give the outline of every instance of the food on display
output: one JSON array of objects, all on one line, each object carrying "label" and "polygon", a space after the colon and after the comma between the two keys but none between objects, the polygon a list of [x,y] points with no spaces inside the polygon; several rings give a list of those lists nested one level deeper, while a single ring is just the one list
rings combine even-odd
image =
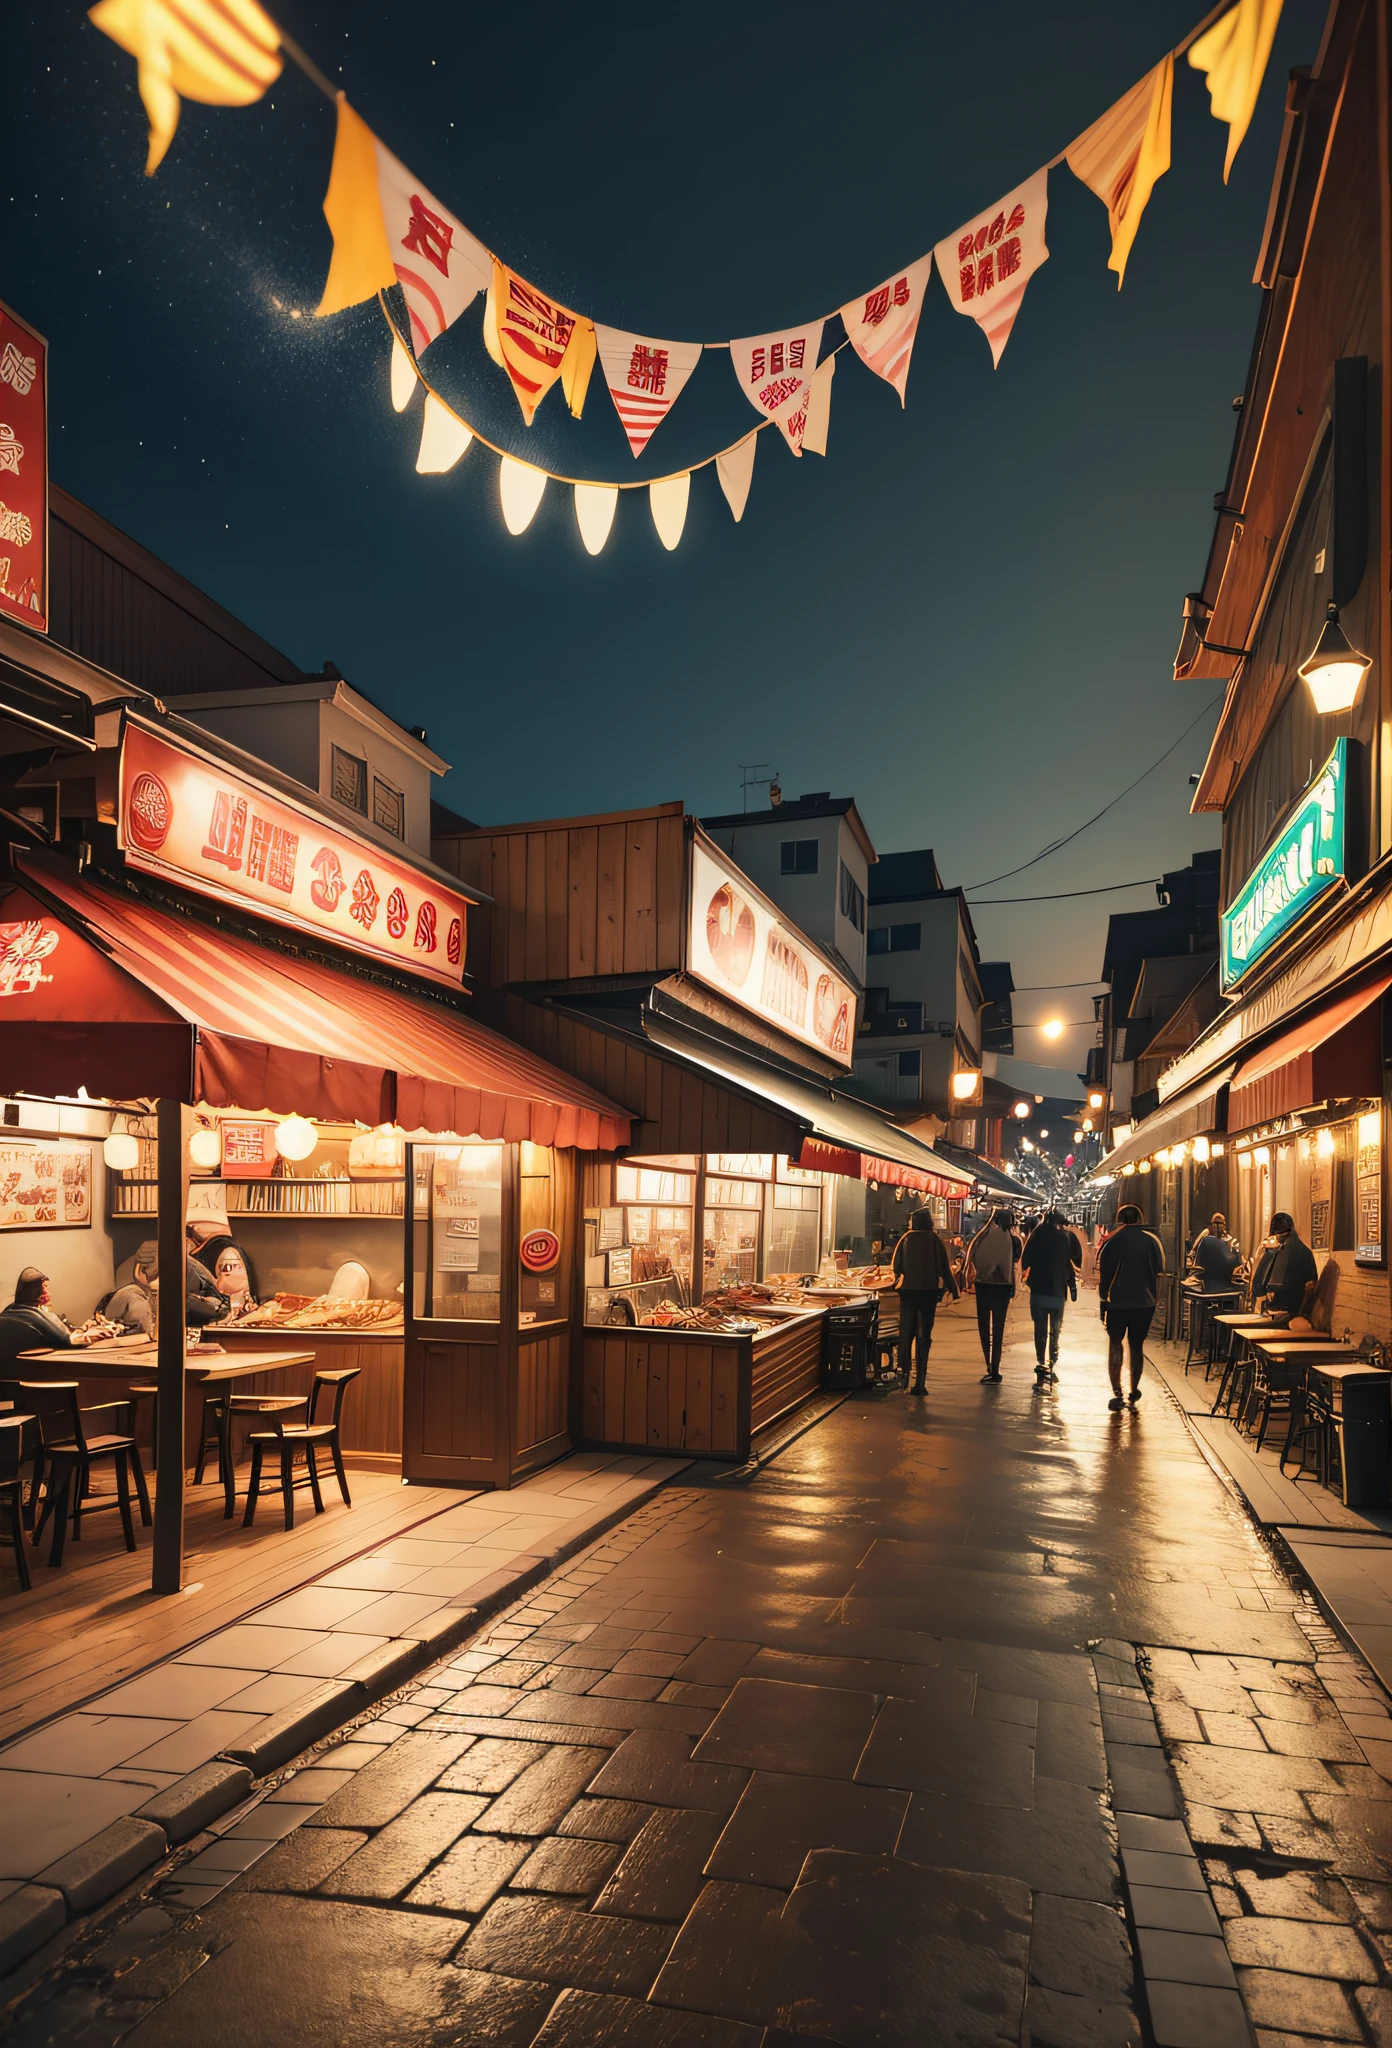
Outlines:
[{"label": "food on display", "polygon": [[371,1331],[382,1334],[397,1334],[405,1328],[402,1302],[370,1298],[355,1300],[329,1294],[312,1297],[288,1293],[280,1293],[236,1321],[237,1329],[261,1328],[294,1330]]}]

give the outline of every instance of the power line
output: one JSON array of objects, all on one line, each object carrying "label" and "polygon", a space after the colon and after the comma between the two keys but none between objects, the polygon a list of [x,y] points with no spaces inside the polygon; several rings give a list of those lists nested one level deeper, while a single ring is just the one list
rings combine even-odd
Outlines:
[{"label": "power line", "polygon": [[[1095,888],[1008,899],[985,899],[971,907],[976,908],[1000,904],[1015,904],[1067,899],[1104,893],[1109,893],[1145,886],[1154,886],[1160,878],[1148,877],[1123,884],[1105,885]],[[1079,983],[1067,986],[1092,986],[1092,983]]]},{"label": "power line", "polygon": [[1101,987],[1107,985],[1099,978],[1091,980],[1064,984],[1023,985],[1014,988],[1010,993],[1048,992],[1058,989],[1064,989]]},{"label": "power line", "polygon": [[[1048,845],[1032,858],[1015,869],[1006,871],[979,884],[967,885],[965,893],[969,895],[973,889],[990,886],[1019,874],[1065,847],[1097,822],[1134,790],[1172,754],[1200,721],[1219,706],[1222,698],[1214,698],[1185,728],[1173,743],[1130,785],[1078,828]],[[1041,899],[1011,899],[1013,900],[1045,900]]]}]

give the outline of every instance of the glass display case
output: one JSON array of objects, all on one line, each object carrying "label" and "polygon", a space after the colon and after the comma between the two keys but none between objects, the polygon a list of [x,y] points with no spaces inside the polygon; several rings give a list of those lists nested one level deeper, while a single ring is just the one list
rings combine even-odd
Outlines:
[{"label": "glass display case", "polygon": [[501,1145],[476,1142],[413,1146],[412,1311],[417,1320],[499,1322],[501,1314],[502,1178],[504,1149]]}]

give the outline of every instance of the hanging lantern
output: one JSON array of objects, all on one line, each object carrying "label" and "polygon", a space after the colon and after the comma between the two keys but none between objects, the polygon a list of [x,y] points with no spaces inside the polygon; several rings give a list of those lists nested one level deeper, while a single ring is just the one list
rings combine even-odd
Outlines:
[{"label": "hanging lantern", "polygon": [[130,1171],[138,1167],[140,1156],[139,1143],[135,1136],[125,1130],[112,1132],[103,1142],[103,1159],[108,1168],[117,1171]]},{"label": "hanging lantern", "polygon": [[277,1124],[274,1136],[276,1150],[281,1157],[294,1162],[308,1158],[317,1147],[318,1137],[313,1125],[308,1119],[293,1113]]},{"label": "hanging lantern", "polygon": [[188,1147],[190,1160],[199,1167],[211,1170],[221,1165],[221,1144],[220,1135],[216,1127],[203,1126],[193,1132],[189,1140]]}]

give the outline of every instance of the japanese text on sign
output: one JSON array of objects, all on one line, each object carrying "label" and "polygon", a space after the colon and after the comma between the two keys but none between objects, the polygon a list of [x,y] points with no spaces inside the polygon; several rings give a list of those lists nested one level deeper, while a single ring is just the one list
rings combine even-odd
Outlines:
[{"label": "japanese text on sign", "polygon": [[44,342],[0,304],[0,476],[5,484],[0,500],[0,614],[19,619],[32,630],[47,631],[47,352]]}]

